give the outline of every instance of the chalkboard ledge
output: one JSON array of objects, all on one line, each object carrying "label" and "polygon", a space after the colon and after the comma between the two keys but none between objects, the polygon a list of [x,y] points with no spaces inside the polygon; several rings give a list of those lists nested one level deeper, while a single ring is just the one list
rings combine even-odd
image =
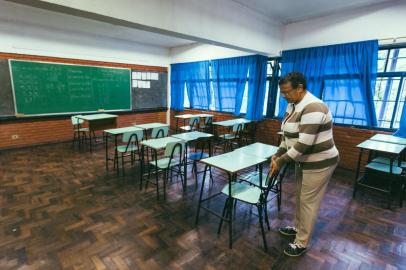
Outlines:
[{"label": "chalkboard ledge", "polygon": [[[72,114],[68,113],[66,114],[51,115],[33,116],[28,116],[18,117],[14,115],[12,116],[0,116],[0,121],[1,123],[8,122],[29,122],[33,121],[50,120],[66,119],[71,117],[72,116],[80,113],[76,113]],[[158,107],[160,108],[140,109],[136,109],[129,111],[108,111],[104,113],[109,113],[119,115],[131,114],[136,113],[144,113],[163,112],[167,111],[168,107]],[[80,114],[83,115],[94,114],[99,112],[82,112]]]}]

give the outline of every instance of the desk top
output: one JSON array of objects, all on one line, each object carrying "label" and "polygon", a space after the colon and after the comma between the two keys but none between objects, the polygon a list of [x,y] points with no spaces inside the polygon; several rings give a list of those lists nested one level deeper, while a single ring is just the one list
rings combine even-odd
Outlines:
[{"label": "desk top", "polygon": [[403,145],[385,142],[378,141],[372,140],[367,140],[357,145],[358,149],[359,148],[370,150],[377,151],[390,154],[400,154],[406,147],[406,145]]},{"label": "desk top", "polygon": [[223,170],[231,173],[235,173],[241,170],[257,165],[268,160],[262,158],[246,154],[240,151],[234,151],[227,153],[212,157],[206,158],[201,160],[201,162]]},{"label": "desk top", "polygon": [[76,116],[77,118],[82,119],[87,121],[98,120],[105,119],[116,118],[119,116],[115,115],[102,113],[101,114],[97,114],[85,115]]},{"label": "desk top", "polygon": [[257,142],[240,148],[235,149],[234,151],[239,151],[248,155],[250,155],[266,159],[268,159],[274,155],[277,151],[278,147],[271,145],[261,143]]},{"label": "desk top", "polygon": [[137,127],[131,126],[130,127],[126,127],[110,129],[104,130],[104,132],[105,132],[112,135],[119,135],[124,133],[129,132],[141,130],[143,129]]},{"label": "desk top", "polygon": [[215,115],[209,114],[198,114],[197,116],[204,118],[207,117],[212,117]]},{"label": "desk top", "polygon": [[144,124],[134,125],[135,127],[140,128],[146,130],[156,128],[169,126],[168,124],[160,123],[148,123]]},{"label": "desk top", "polygon": [[188,119],[199,115],[187,114],[183,114],[181,115],[176,115],[174,116],[175,118]]},{"label": "desk top", "polygon": [[213,125],[215,125],[227,127],[234,126],[232,125],[243,123],[250,123],[251,121],[247,119],[241,118],[236,118],[238,119],[224,120],[226,121],[213,122]]},{"label": "desk top", "polygon": [[404,138],[397,137],[392,135],[382,134],[377,134],[370,138],[370,140],[385,142],[397,144],[404,145],[406,145],[406,139]]},{"label": "desk top", "polygon": [[188,132],[172,135],[172,137],[179,139],[180,139],[187,142],[199,139],[200,138],[209,138],[214,136],[213,134],[196,131],[191,131],[193,132]]},{"label": "desk top", "polygon": [[159,149],[164,149],[169,142],[180,142],[182,143],[183,141],[177,138],[171,137],[163,137],[165,138],[151,139],[142,141],[141,144],[150,148],[158,150]]},{"label": "desk top", "polygon": [[194,117],[199,117],[203,118],[208,117],[213,117],[213,115],[209,114],[184,114],[180,115],[176,115],[175,118],[186,119],[188,119]]}]

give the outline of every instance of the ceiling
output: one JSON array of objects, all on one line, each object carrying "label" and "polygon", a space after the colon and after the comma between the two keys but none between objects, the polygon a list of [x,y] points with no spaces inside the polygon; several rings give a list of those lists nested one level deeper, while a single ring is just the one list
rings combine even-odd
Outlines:
[{"label": "ceiling", "polygon": [[[87,35],[93,35],[107,37],[124,41],[169,48],[195,43],[196,41],[186,39],[179,37],[146,31],[134,28],[121,26],[94,20],[83,18],[18,4],[7,2],[0,0],[0,22],[12,22],[22,25],[26,24],[31,26],[59,30],[77,32]],[[261,14],[265,15],[275,21],[285,24],[295,22],[339,12],[343,12],[350,9],[359,8],[390,2],[394,2],[394,0],[290,0],[221,0],[224,1],[232,1]]]},{"label": "ceiling", "polygon": [[333,13],[347,11],[356,8],[368,7],[374,5],[390,2],[394,2],[394,0],[298,0],[294,1],[282,0],[231,0],[250,9],[267,16],[274,20],[284,24],[301,21],[313,18],[332,14]]},{"label": "ceiling", "polygon": [[0,23],[5,22],[12,22],[23,27],[25,25],[42,28],[75,32],[87,35],[101,36],[126,41],[168,48],[195,43],[195,41],[165,35],[141,30],[88,19],[40,9],[28,6],[25,6],[7,2],[0,1]]}]

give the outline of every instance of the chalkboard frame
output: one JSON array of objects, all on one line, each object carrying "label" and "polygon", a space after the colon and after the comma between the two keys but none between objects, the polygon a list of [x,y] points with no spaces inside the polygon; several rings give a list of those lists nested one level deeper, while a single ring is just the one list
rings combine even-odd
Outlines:
[{"label": "chalkboard frame", "polygon": [[[10,77],[13,97],[15,117],[21,117],[25,118],[46,116],[59,115],[67,115],[84,114],[106,112],[133,112],[132,95],[132,86],[131,82],[132,78],[132,72],[131,68],[119,67],[113,67],[97,65],[91,65],[79,64],[56,62],[49,61],[27,60],[10,58],[8,60]],[[124,109],[102,110],[95,110],[72,112],[49,113],[35,114],[22,114],[18,113],[18,109],[16,100],[12,70],[11,63],[12,61],[25,62],[29,62],[49,64],[53,64],[75,66],[96,67],[100,68],[115,69],[127,70],[129,72],[130,84],[129,82],[130,105],[130,109]]]}]

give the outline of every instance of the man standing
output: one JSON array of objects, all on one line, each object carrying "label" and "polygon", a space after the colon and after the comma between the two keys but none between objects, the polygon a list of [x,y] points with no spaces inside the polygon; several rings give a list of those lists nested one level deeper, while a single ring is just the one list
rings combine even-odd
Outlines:
[{"label": "man standing", "polygon": [[295,162],[295,176],[297,183],[295,225],[279,229],[280,233],[287,236],[295,236],[295,240],[285,248],[284,253],[290,256],[299,256],[305,252],[308,246],[317,216],[318,210],[330,178],[339,160],[339,154],[334,144],[332,128],[332,116],[327,106],[319,99],[306,90],[306,80],[303,74],[296,72],[291,72],[279,80],[280,94],[289,102],[281,127],[283,134],[282,140],[277,153],[272,157],[271,168],[271,174],[277,173],[284,164],[291,162]]}]

